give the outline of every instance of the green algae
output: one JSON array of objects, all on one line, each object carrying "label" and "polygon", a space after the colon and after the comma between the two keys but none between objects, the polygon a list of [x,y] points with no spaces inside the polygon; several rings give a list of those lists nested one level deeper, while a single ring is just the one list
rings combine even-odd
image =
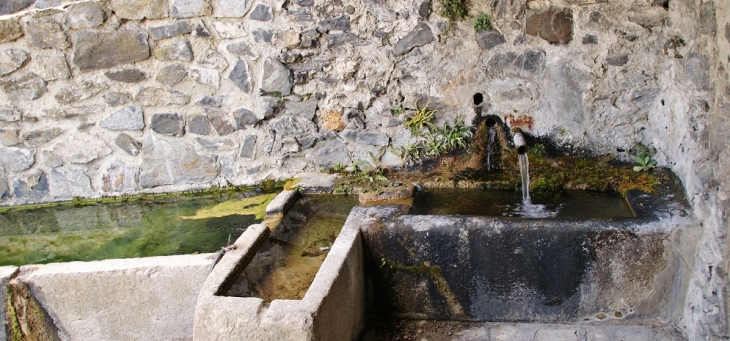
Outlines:
[{"label": "green algae", "polygon": [[232,200],[223,202],[210,207],[199,210],[195,215],[182,217],[182,219],[202,219],[223,217],[235,214],[244,215],[254,215],[258,221],[265,218],[266,214],[266,206],[277,196],[276,192],[259,196],[247,198],[243,198],[239,200]]}]

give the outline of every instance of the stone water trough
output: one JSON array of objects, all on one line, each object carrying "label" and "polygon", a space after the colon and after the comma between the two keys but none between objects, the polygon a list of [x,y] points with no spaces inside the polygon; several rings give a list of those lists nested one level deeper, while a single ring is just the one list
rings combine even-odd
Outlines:
[{"label": "stone water trough", "polygon": [[[681,257],[693,251],[679,248],[679,241],[692,225],[681,188],[676,180],[659,185],[655,193],[630,192],[626,197],[636,217],[596,220],[569,220],[483,217],[475,216],[417,216],[408,214],[408,205],[388,205],[354,208],[304,297],[299,300],[274,300],[268,303],[257,297],[237,297],[227,294],[240,278],[259,247],[276,228],[270,229],[264,224],[251,226],[235,243],[236,249],[227,253],[206,280],[197,301],[194,328],[194,340],[352,340],[358,338],[368,313],[388,317],[435,320],[488,321],[549,323],[609,322],[620,319],[622,324],[671,323],[678,318],[682,304],[683,283],[689,272]],[[295,192],[283,194],[277,213],[284,213],[297,197]]]}]

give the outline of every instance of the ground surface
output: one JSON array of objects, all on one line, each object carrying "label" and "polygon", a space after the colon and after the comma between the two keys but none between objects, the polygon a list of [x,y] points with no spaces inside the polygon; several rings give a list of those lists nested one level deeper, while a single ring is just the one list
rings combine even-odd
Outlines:
[{"label": "ground surface", "polygon": [[526,323],[482,323],[451,321],[397,320],[382,320],[369,321],[360,341],[444,341],[448,340],[463,341],[685,341],[685,337],[673,327],[657,324],[630,325],[622,324],[548,324]]}]

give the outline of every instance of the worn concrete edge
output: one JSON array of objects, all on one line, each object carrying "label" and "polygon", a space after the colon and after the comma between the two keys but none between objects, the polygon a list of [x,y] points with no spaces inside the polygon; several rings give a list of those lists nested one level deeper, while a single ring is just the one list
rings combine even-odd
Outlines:
[{"label": "worn concrete edge", "polygon": [[93,261],[80,261],[44,264],[25,265],[20,267],[18,277],[23,279],[50,274],[60,274],[79,273],[102,272],[139,268],[164,266],[168,267],[211,264],[216,254],[210,253],[200,254],[178,255],[120,259],[112,259]]},{"label": "worn concrete edge", "polygon": [[333,192],[338,175],[334,174],[316,173],[303,173],[298,175],[299,181],[296,186],[298,187],[300,193],[305,194],[329,194]]},{"label": "worn concrete edge", "polygon": [[0,291],[0,299],[2,303],[2,308],[0,308],[0,317],[3,325],[2,332],[0,332],[0,341],[4,341],[7,340],[6,332],[8,329],[8,316],[6,300],[6,290],[4,290],[7,285],[12,278],[18,274],[19,268],[15,266],[2,266],[0,269],[0,283],[4,289]]},{"label": "worn concrete edge", "polygon": [[285,214],[298,199],[299,197],[299,192],[295,190],[284,190],[277,195],[266,207],[266,215]]}]

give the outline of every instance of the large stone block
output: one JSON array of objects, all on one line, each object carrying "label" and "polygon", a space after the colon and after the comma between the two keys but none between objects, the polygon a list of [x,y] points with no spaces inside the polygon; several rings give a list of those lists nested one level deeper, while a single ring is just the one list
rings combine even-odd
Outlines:
[{"label": "large stone block", "polygon": [[160,69],[157,74],[155,80],[163,84],[171,86],[179,82],[187,75],[187,71],[186,67],[182,64],[177,63],[175,64],[167,65]]},{"label": "large stone block", "polygon": [[144,60],[150,57],[149,46],[147,40],[147,35],[145,32],[127,31],[101,32],[85,30],[76,32],[74,42],[75,40],[73,63],[82,71],[87,71],[110,68],[116,66]]},{"label": "large stone block", "polygon": [[168,12],[169,0],[147,0],[143,1],[135,0],[111,0],[110,4],[113,10],[119,18],[124,19],[136,20],[149,19],[160,19],[168,16]]},{"label": "large stone block", "polygon": [[264,63],[262,75],[262,79],[260,83],[261,90],[262,90],[268,93],[278,93],[285,96],[291,94],[291,89],[293,85],[292,72],[277,60],[273,58],[269,58]]},{"label": "large stone block", "polygon": [[220,136],[224,136],[236,131],[236,127],[231,123],[229,117],[224,113],[218,110],[206,110],[207,114],[207,118],[211,125],[216,131]]},{"label": "large stone block", "polygon": [[107,167],[106,171],[102,176],[102,191],[109,193],[129,193],[133,192],[137,189],[139,174],[140,170],[138,166],[124,164],[120,161],[116,160]]},{"label": "large stone block", "polygon": [[197,115],[188,121],[188,132],[198,135],[208,135],[210,132],[210,124],[205,116]]},{"label": "large stone block", "polygon": [[29,58],[29,54],[25,51],[20,49],[7,49],[0,52],[0,76],[4,76],[9,74],[17,70],[23,66]]},{"label": "large stone block", "polygon": [[154,54],[156,59],[163,61],[186,61],[188,62],[193,60],[193,52],[190,43],[187,39],[176,39],[176,40],[161,42],[156,48]]},{"label": "large stone block", "polygon": [[430,43],[435,40],[433,33],[430,28],[426,23],[419,23],[415,28],[397,43],[393,50],[393,54],[396,56],[400,56],[405,54],[409,52],[414,48],[418,47],[423,46]]},{"label": "large stone block", "polygon": [[48,193],[49,188],[47,175],[41,171],[38,171],[28,174],[19,179],[16,179],[13,183],[13,194],[16,198],[23,199],[33,199],[38,198]]},{"label": "large stone block", "polygon": [[113,151],[103,141],[96,137],[85,133],[81,133],[65,141],[59,143],[53,148],[54,153],[61,156],[70,163],[79,164],[85,164],[103,157],[111,153]]},{"label": "large stone block", "polygon": [[313,150],[309,153],[306,156],[309,161],[322,169],[328,169],[337,164],[341,164],[346,165],[350,163],[350,157],[345,144],[338,140],[327,140],[317,144]]},{"label": "large stone block", "polygon": [[88,175],[81,169],[70,167],[61,167],[52,169],[49,175],[49,184],[51,196],[62,199],[70,199],[76,197],[90,197],[93,193],[93,192]]},{"label": "large stone block", "polygon": [[[249,17],[250,20],[265,22],[269,22],[273,19],[272,10],[271,6],[264,4],[258,4],[250,14]],[[349,25],[349,19],[348,22]]]},{"label": "large stone block", "polygon": [[529,15],[526,20],[525,27],[525,32],[530,35],[540,37],[552,44],[558,44],[560,45],[567,44],[572,40],[573,28],[573,14],[571,10],[552,7],[546,10]]},{"label": "large stone block", "polygon": [[234,67],[229,74],[229,78],[242,92],[247,93],[251,93],[252,88],[249,69],[248,64],[244,61],[245,60],[238,58]]},{"label": "large stone block", "polygon": [[15,13],[27,8],[33,4],[36,0],[3,0],[0,4],[0,15],[10,14]]},{"label": "large stone block", "polygon": [[70,71],[66,59],[66,55],[62,52],[56,52],[48,54],[40,54],[35,56],[34,59],[41,67],[39,71],[42,78],[47,81],[66,79],[70,78]]},{"label": "large stone block", "polygon": [[8,42],[13,41],[23,36],[24,33],[23,28],[18,21],[14,18],[9,18],[7,19],[0,20],[0,43],[4,43]]},{"label": "large stone block", "polygon": [[73,29],[82,29],[98,27],[104,23],[105,14],[99,3],[92,1],[88,1],[84,2],[76,3],[69,8],[66,14],[66,25]]},{"label": "large stone block", "polygon": [[156,138],[150,135],[143,143],[142,154],[143,159],[140,176],[140,187],[149,188],[166,185],[187,184],[198,184],[207,183],[215,179],[218,174],[218,166],[215,155],[198,155],[193,145],[183,140],[170,141]]},{"label": "large stone block", "polygon": [[24,148],[12,147],[0,149],[0,161],[5,169],[15,172],[23,171],[30,168],[35,162],[35,152]]},{"label": "large stone block", "polygon": [[528,50],[519,54],[515,52],[508,52],[496,55],[491,58],[487,64],[487,70],[490,75],[499,76],[499,75],[508,76],[527,76],[529,77],[541,74],[545,68],[545,51],[539,50]]},{"label": "large stone block", "polygon": [[107,129],[114,130],[142,130],[145,126],[143,113],[143,109],[137,105],[129,105],[131,106],[126,106],[116,111],[101,121],[100,126]]},{"label": "large stone block", "polygon": [[245,137],[243,141],[239,156],[247,159],[251,159],[255,156],[256,144],[257,139],[256,135],[250,134]]},{"label": "large stone block", "polygon": [[29,74],[20,75],[12,78],[0,80],[3,89],[12,100],[23,100],[28,101],[37,99],[43,96],[47,90],[46,86],[47,84],[45,80],[33,73],[27,73]]},{"label": "large stone block", "polygon": [[51,22],[32,20],[26,23],[26,33],[30,36],[31,44],[35,47],[44,49],[48,48],[59,49],[65,49],[70,45],[64,32],[60,25],[54,22]]},{"label": "large stone block", "polygon": [[476,33],[476,37],[478,45],[484,50],[490,50],[495,47],[506,42],[504,36],[499,32],[495,30],[481,30]]},{"label": "large stone block", "polygon": [[156,114],[151,118],[150,128],[155,132],[159,134],[167,135],[172,136],[180,136],[184,135],[185,131],[185,122],[184,118],[180,115],[176,113],[163,113],[161,114]]},{"label": "large stone block", "polygon": [[158,40],[177,36],[187,34],[191,32],[191,26],[189,21],[180,21],[167,25],[150,28],[150,33],[153,39]]},{"label": "large stone block", "polygon": [[246,15],[250,8],[252,4],[253,0],[218,0],[214,7],[213,17],[234,18],[240,18]]},{"label": "large stone block", "polygon": [[211,14],[212,10],[211,6],[207,0],[172,0],[170,15],[175,18],[188,18],[195,17],[206,16]]}]

